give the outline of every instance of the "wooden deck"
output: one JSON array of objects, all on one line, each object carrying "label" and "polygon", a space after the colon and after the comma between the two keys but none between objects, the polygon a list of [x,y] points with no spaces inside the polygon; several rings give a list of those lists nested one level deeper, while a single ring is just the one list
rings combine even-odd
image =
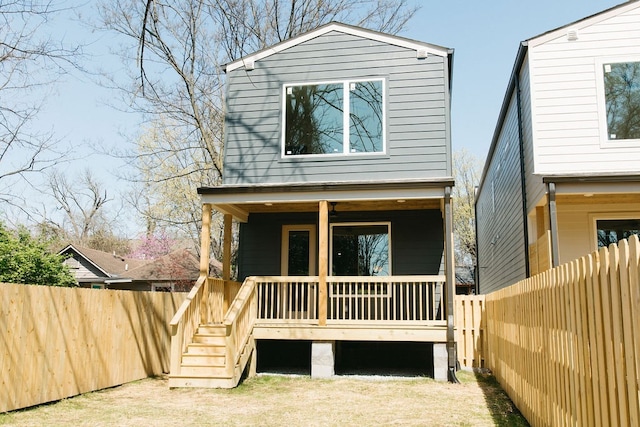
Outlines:
[{"label": "wooden deck", "polygon": [[247,363],[254,362],[255,339],[330,341],[390,341],[447,342],[447,328],[443,297],[445,276],[335,277],[327,276],[324,293],[318,277],[248,277],[240,288],[238,283],[202,276],[170,323],[172,338],[170,387],[234,387],[238,382]]}]

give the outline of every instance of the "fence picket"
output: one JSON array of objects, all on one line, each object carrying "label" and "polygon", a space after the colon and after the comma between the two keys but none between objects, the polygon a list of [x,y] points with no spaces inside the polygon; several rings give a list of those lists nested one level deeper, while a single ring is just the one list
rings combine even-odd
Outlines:
[{"label": "fence picket", "polygon": [[[510,397],[532,425],[557,425],[588,426],[603,425],[640,426],[640,286],[638,276],[640,265],[640,242],[637,236],[631,236],[628,243],[622,240],[619,245],[601,249],[580,259],[544,272],[518,283],[485,296],[484,329],[487,345],[483,350],[486,363]],[[466,327],[458,320],[458,328]]]},{"label": "fence picket", "polygon": [[169,371],[169,321],[187,295],[171,293],[101,290],[8,284],[1,283],[0,288],[0,384],[0,412],[31,406],[136,380]]}]

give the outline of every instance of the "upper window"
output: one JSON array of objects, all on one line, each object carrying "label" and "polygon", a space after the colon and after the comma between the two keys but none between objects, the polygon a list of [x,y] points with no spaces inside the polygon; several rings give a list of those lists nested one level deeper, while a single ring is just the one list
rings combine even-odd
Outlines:
[{"label": "upper window", "polygon": [[383,80],[365,80],[296,85],[285,85],[284,139],[283,156],[318,155],[369,153],[384,153],[384,89]]},{"label": "upper window", "polygon": [[640,62],[614,62],[602,64],[606,110],[607,140],[623,140],[640,139]]}]

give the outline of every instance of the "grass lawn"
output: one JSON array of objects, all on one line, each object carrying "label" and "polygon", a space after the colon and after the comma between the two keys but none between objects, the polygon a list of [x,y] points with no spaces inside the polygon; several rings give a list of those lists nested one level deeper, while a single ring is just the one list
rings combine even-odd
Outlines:
[{"label": "grass lawn", "polygon": [[0,414],[0,425],[25,426],[199,426],[213,425],[234,426],[366,426],[375,425],[430,426],[524,426],[528,425],[491,375],[461,371],[458,376],[462,384],[441,383],[427,378],[357,377],[339,377],[327,380],[312,380],[308,377],[262,375],[245,381],[237,389],[226,390],[204,389],[169,389],[166,378],[151,378],[33,408]]}]

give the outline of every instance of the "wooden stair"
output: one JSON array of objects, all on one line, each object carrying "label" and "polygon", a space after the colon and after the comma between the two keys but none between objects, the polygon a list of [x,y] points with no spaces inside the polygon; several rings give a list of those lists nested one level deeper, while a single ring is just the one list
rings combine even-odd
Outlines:
[{"label": "wooden stair", "polygon": [[255,343],[252,335],[242,352],[239,363],[232,368],[227,366],[226,335],[226,329],[224,325],[201,325],[193,336],[192,343],[188,345],[181,358],[180,370],[177,375],[171,374],[169,378],[169,388],[186,387],[219,388],[232,388],[237,386],[247,364],[255,350]]}]

